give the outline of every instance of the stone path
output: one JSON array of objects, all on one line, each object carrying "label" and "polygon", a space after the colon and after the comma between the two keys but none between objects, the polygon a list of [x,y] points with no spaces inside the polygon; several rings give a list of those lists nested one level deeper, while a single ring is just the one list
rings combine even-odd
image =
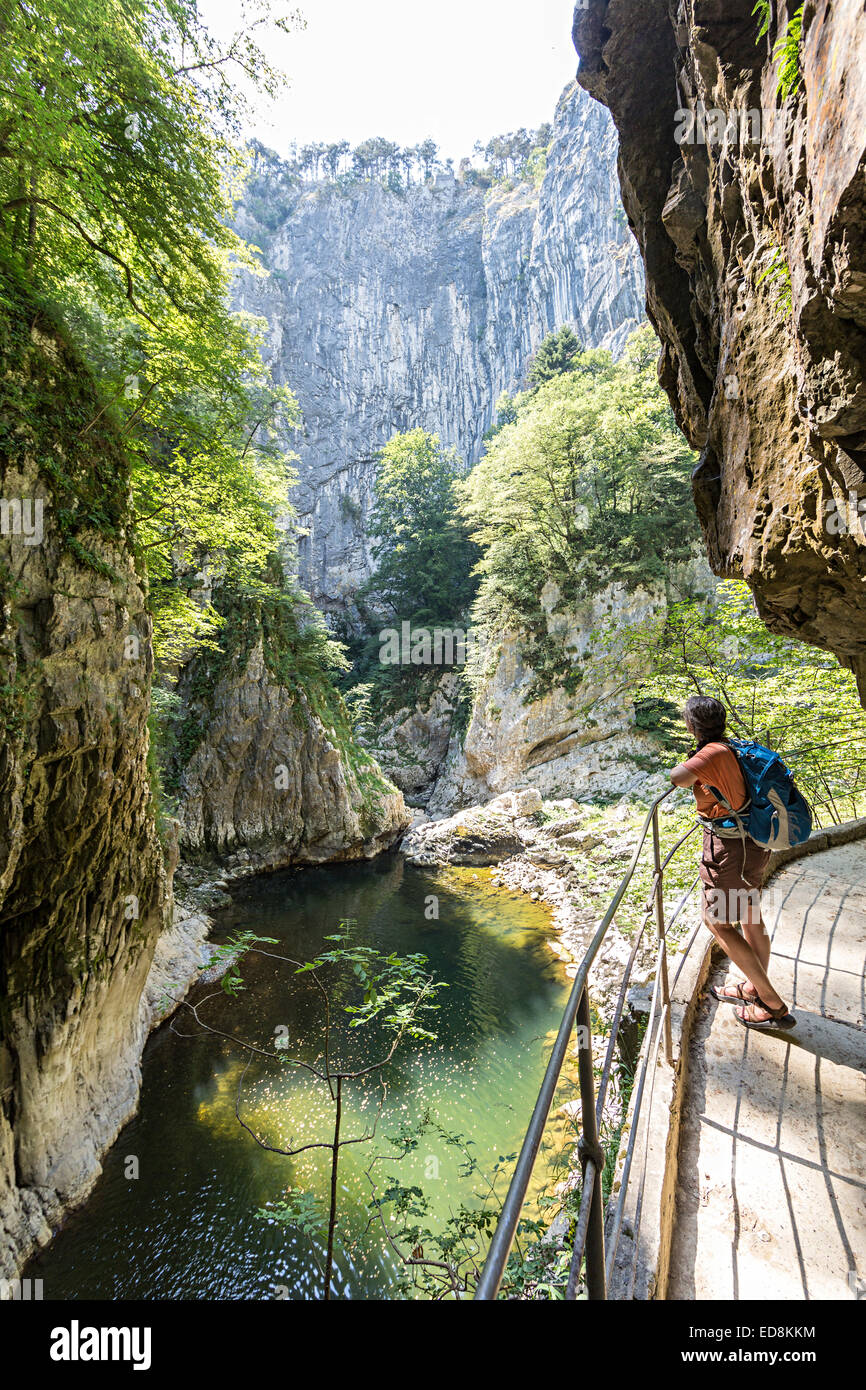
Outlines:
[{"label": "stone path", "polygon": [[[771,881],[765,897],[765,917],[772,934],[771,978],[798,1017],[797,1028],[782,1036],[742,1030],[731,1007],[708,998],[701,1004],[689,1051],[689,1078],[683,1113],[669,1299],[846,1300],[866,1291],[866,843],[840,846],[790,864]],[[712,977],[716,985],[727,978],[726,964]]]}]

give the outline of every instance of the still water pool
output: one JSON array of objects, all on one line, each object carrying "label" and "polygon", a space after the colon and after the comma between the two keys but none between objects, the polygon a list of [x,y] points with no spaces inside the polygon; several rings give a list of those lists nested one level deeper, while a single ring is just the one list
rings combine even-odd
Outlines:
[{"label": "still water pool", "polygon": [[[434,1023],[438,1041],[418,1049],[411,1043],[384,1075],[389,1088],[374,1140],[342,1151],[334,1297],[388,1298],[394,1287],[395,1258],[380,1232],[368,1230],[371,1189],[366,1173],[375,1155],[393,1152],[387,1138],[429,1111],[441,1128],[464,1137],[484,1174],[519,1147],[567,994],[566,974],[544,943],[550,932],[549,914],[541,905],[492,887],[485,871],[453,870],[434,875],[390,855],[371,864],[331,867],[259,879],[235,890],[234,903],[218,919],[217,942],[240,929],[279,939],[279,946],[263,948],[305,961],[316,955],[344,919],[355,919],[354,939],[385,952],[425,954],[436,977],[449,983]],[[330,1152],[316,1149],[293,1159],[267,1152],[240,1127],[234,1111],[240,1081],[242,1118],[267,1142],[289,1148],[330,1138],[334,1109],[327,1091],[306,1073],[257,1061],[241,1079],[248,1059],[239,1049],[208,1034],[186,1039],[165,1025],[151,1037],[144,1056],[141,1107],[106,1157],[103,1174],[85,1206],[70,1216],[52,1244],[31,1262],[25,1274],[43,1280],[45,1299],[300,1299],[321,1297],[321,1281],[306,1234],[255,1218],[256,1210],[294,1188],[328,1197]],[[286,1030],[291,1054],[312,1060],[321,1049],[322,1003],[309,979],[266,957],[250,956],[243,966],[246,988],[235,1000],[218,993],[202,1010],[211,1026],[272,1049],[274,1028]],[[397,1163],[376,1164],[374,1172],[421,1186],[431,1202],[430,1224],[441,1222],[462,1202],[480,1204],[484,1182],[461,1172],[466,1153],[428,1129],[415,1153]],[[344,1090],[343,1138],[368,1133],[382,1094],[374,1079]],[[334,1040],[357,1060],[375,1043],[356,1034]],[[539,1182],[551,1184],[555,1154],[551,1146]],[[438,921],[425,916],[433,895],[438,899]],[[175,1028],[196,1031],[181,1010]],[[193,999],[214,992],[199,985]]]}]

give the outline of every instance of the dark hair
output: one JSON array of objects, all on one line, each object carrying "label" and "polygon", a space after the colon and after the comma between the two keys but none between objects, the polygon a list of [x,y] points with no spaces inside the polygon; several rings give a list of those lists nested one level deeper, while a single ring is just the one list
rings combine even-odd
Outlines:
[{"label": "dark hair", "polygon": [[727,717],[725,708],[719,701],[711,697],[698,695],[690,697],[685,704],[683,713],[693,728],[699,749],[709,742],[723,741]]}]

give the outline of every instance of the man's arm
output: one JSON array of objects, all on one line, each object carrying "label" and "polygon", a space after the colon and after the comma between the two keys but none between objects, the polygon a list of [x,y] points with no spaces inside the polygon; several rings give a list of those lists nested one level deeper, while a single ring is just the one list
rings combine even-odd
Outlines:
[{"label": "man's arm", "polygon": [[690,787],[698,780],[698,773],[691,768],[690,761],[679,765],[672,770],[669,775],[671,783],[676,787],[681,787],[685,788]]}]

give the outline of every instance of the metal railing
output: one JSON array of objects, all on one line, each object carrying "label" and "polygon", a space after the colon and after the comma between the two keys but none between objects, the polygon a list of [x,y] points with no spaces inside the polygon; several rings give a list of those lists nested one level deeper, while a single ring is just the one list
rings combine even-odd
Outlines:
[{"label": "metal railing", "polygon": [[[659,828],[659,807],[673,792],[673,787],[654,800],[627,869],[579,965],[528,1128],[476,1290],[475,1300],[495,1300],[516,1234],[574,1028],[576,1027],[581,1113],[578,1148],[581,1170],[581,1193],[565,1299],[576,1299],[583,1264],[587,1298],[604,1301],[616,1257],[638,1132],[638,1119],[647,1094],[647,1077],[651,1104],[656,1059],[663,1039],[667,1061],[673,1061],[667,947],[667,935],[699,882],[697,877],[683,895],[666,923],[664,901],[664,872],[676,852],[700,828],[697,823],[684,833],[662,861]],[[631,1107],[632,1121],[617,1200],[605,1218],[602,1185],[605,1157],[599,1134],[632,971],[650,918],[655,917],[657,948],[653,992]],[[621,983],[597,1093],[593,1061],[589,989],[589,973],[631,882],[651,830],[653,880]],[[633,1236],[636,1240],[642,1201],[649,1133],[648,1126]]]}]

